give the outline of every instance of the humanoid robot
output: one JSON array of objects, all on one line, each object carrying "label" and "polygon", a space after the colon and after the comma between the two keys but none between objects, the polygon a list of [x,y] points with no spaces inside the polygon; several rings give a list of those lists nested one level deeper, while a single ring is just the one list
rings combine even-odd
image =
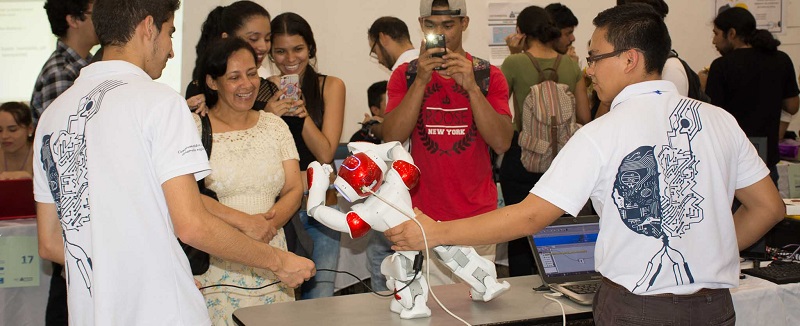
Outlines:
[{"label": "humanoid robot", "polygon": [[[330,165],[312,162],[307,169],[309,186],[308,211],[311,216],[332,229],[347,233],[354,239],[364,235],[372,228],[382,232],[403,222],[414,216],[409,190],[416,186],[420,173],[409,154],[398,141],[378,145],[364,142],[348,143],[348,148],[352,154],[343,161],[333,186],[349,203],[366,198],[363,202],[352,206],[351,211],[344,213],[324,205],[326,191],[330,183],[330,174],[334,172]],[[387,276],[387,287],[395,291],[395,298],[390,305],[390,309],[404,319],[427,317],[432,313],[427,306],[428,284],[419,270],[414,268],[415,251],[400,251],[389,256],[381,263],[381,273]],[[440,260],[471,287],[470,296],[475,301],[489,301],[508,290],[511,286],[506,282],[498,283],[494,264],[482,257],[472,247],[456,246],[440,246],[432,248]]]}]

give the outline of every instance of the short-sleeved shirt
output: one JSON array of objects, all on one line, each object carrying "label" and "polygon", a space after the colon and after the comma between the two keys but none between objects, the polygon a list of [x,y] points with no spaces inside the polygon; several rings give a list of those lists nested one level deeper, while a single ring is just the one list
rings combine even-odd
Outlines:
[{"label": "short-sleeved shirt", "polygon": [[[497,205],[497,190],[493,178],[488,145],[478,131],[467,92],[452,79],[447,79],[434,72],[426,88],[418,121],[410,136],[412,156],[421,173],[420,180],[417,186],[411,190],[413,204],[436,220],[451,220],[469,217],[495,209]],[[490,83],[486,99],[498,114],[510,116],[510,110],[508,106],[508,84],[498,68],[490,66]],[[387,114],[396,108],[408,91],[405,75],[409,64],[403,64],[394,71],[387,86]],[[467,54],[467,59],[472,60],[472,56]]]},{"label": "short-sleeved shirt", "polygon": [[711,103],[724,109],[734,116],[741,127],[749,137],[767,137],[767,164],[772,167],[779,161],[778,146],[778,138],[780,119],[784,100],[798,95],[799,91],[793,64],[788,55],[780,51],[769,52],[754,48],[740,48],[714,60],[710,68],[707,81],[706,93],[711,99]]},{"label": "short-sleeved shirt", "polygon": [[765,178],[770,173],[732,116],[720,108],[678,95],[672,82],[658,80],[639,83],[627,87],[614,99],[610,112],[579,129],[553,161],[551,166],[531,192],[571,214],[576,215],[589,198],[600,217],[600,228],[595,251],[595,267],[603,276],[637,294],[649,295],[662,293],[689,294],[704,288],[730,288],[738,286],[739,266],[738,248],[731,208],[735,190],[749,186]]},{"label": "short-sleeved shirt", "polygon": [[124,61],[103,61],[87,66],[72,86],[54,101],[41,118],[34,143],[34,194],[37,202],[55,204],[64,235],[69,317],[71,325],[211,325],[202,296],[195,286],[187,259],[177,240],[162,188],[163,183],[178,176],[194,174],[196,180],[210,173],[209,164],[185,99],[165,85],[155,82],[139,67]]},{"label": "short-sleeved shirt", "polygon": [[[506,79],[507,83],[513,92],[515,104],[514,122],[515,130],[522,131],[522,110],[524,102],[530,92],[530,88],[540,82],[540,75],[526,53],[512,54],[505,59],[501,67],[502,72]],[[558,68],[558,83],[568,85],[570,91],[574,94],[576,85],[583,75],[580,68],[577,63],[572,60],[567,56],[562,56]],[[542,59],[537,57],[541,69],[552,68],[555,62],[555,58]]]},{"label": "short-sleeved shirt", "polygon": [[91,62],[92,58],[91,53],[87,58],[83,58],[73,49],[69,47],[59,39],[55,50],[44,64],[40,73],[36,80],[30,104],[34,120],[38,120],[42,113],[56,98],[73,84],[74,80],[78,77],[80,70]]}]

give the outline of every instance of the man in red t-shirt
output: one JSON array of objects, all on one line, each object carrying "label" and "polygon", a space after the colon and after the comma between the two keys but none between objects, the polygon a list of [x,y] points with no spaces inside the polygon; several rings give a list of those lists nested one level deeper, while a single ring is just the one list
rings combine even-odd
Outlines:
[{"label": "man in red t-shirt", "polygon": [[[419,59],[410,63],[416,70],[416,77],[409,87],[405,78],[410,64],[402,65],[393,72],[388,85],[388,100],[383,128],[384,141],[410,141],[412,157],[422,173],[419,183],[411,192],[413,205],[435,219],[443,221],[465,218],[493,210],[497,205],[497,190],[493,180],[489,149],[501,154],[509,148],[513,132],[508,101],[508,86],[500,70],[494,66],[490,67],[488,92],[486,96],[476,82],[473,70],[473,57],[462,48],[462,34],[469,24],[464,0],[421,0],[419,21],[424,34],[445,34],[446,48],[421,48]],[[432,265],[430,281],[432,285],[452,283],[455,279],[442,264],[443,274],[434,276],[436,266]],[[494,261],[494,245],[475,248],[482,255]],[[445,51],[444,57],[432,56]]]}]

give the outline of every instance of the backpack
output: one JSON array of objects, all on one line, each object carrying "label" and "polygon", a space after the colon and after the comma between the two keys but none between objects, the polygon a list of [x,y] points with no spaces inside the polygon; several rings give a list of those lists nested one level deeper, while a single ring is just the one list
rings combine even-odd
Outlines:
[{"label": "backpack", "polygon": [[[490,72],[491,64],[486,60],[473,56],[472,59],[474,76],[476,82],[484,96],[488,95],[490,82]],[[410,88],[416,77],[418,60],[416,59],[409,62],[405,75],[407,83],[407,88]]]},{"label": "backpack", "polygon": [[575,97],[569,90],[567,84],[559,84],[557,70],[562,57],[558,55],[552,68],[542,70],[537,61],[530,53],[526,52],[539,74],[539,83],[531,86],[531,92],[525,99],[522,110],[522,128],[519,138],[519,144],[521,148],[521,161],[526,170],[533,173],[544,173],[549,167],[558,152],[578,129],[575,116],[576,104]]},{"label": "backpack", "polygon": [[708,103],[711,103],[711,100],[709,96],[705,94],[701,87],[699,76],[697,74],[684,60],[680,58],[675,50],[671,50],[667,58],[676,58],[680,61],[684,68],[687,77],[688,85],[688,92],[687,96],[693,99]]}]

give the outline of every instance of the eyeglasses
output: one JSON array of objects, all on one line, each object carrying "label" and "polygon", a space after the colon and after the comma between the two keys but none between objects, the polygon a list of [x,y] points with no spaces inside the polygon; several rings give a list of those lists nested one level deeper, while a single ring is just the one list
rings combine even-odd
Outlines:
[{"label": "eyeglasses", "polygon": [[376,46],[378,45],[378,41],[376,40],[373,44],[370,50],[369,56],[371,56],[369,57],[375,60],[378,60],[378,56],[376,52],[375,51]]},{"label": "eyeglasses", "polygon": [[623,49],[619,50],[613,51],[609,53],[595,55],[586,57],[587,66],[590,67],[594,66],[595,63],[601,60],[612,57],[617,56],[631,49]]}]

